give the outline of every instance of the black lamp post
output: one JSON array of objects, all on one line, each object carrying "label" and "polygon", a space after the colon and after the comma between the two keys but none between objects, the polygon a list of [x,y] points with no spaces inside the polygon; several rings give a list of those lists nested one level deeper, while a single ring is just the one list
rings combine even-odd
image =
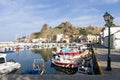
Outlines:
[{"label": "black lamp post", "polygon": [[104,17],[104,19],[106,23],[105,25],[108,27],[108,50],[107,61],[107,65],[106,69],[107,71],[111,71],[112,70],[111,65],[111,58],[110,54],[111,50],[110,52],[111,48],[110,41],[110,28],[113,24],[113,20],[114,18],[107,12],[106,12],[103,17]]}]

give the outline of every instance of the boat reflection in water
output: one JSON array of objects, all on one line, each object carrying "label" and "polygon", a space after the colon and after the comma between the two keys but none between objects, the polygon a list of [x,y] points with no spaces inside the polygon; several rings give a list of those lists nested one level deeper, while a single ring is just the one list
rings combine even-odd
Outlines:
[{"label": "boat reflection in water", "polygon": [[73,74],[77,74],[75,73],[79,70],[78,69],[77,67],[71,68],[69,68],[57,66],[55,64],[51,63],[51,67],[52,67],[57,71],[62,72],[69,75]]}]

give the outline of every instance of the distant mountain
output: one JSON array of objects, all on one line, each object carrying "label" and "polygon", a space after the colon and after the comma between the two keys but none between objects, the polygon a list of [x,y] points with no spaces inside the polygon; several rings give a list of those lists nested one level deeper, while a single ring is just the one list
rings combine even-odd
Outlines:
[{"label": "distant mountain", "polygon": [[72,37],[86,34],[86,35],[89,34],[94,34],[95,35],[100,33],[101,29],[101,28],[94,26],[83,27],[79,27],[73,26],[70,22],[66,21],[67,22],[64,22],[53,28],[51,26],[50,28],[48,24],[44,24],[42,27],[41,31],[40,32],[36,32],[32,33],[30,37],[31,39],[36,38],[41,38],[39,37],[46,38],[50,38],[55,35],[58,34],[63,34],[67,35],[71,37],[72,35]]}]

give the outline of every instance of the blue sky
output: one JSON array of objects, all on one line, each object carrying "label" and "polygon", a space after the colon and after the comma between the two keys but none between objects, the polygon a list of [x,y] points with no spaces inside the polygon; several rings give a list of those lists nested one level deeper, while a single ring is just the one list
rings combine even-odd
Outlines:
[{"label": "blue sky", "polygon": [[0,41],[10,41],[15,40],[16,36],[17,37],[28,35],[32,33],[32,32],[36,32],[40,31],[43,24],[47,23],[49,26],[54,27],[58,25],[62,22],[68,21],[72,23],[75,26],[79,26],[81,27],[91,25],[95,25],[99,27],[103,27],[104,23],[103,16],[106,11],[110,13],[115,19],[114,18],[114,23],[118,25],[120,24],[120,5],[120,0],[85,0],[87,1],[81,0],[0,0]]}]

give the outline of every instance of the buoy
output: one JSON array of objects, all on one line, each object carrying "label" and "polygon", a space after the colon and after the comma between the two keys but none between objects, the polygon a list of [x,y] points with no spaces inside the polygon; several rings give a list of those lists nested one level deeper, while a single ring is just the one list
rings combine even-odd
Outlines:
[{"label": "buoy", "polygon": [[32,65],[33,69],[35,66],[35,64],[33,62]]},{"label": "buoy", "polygon": [[46,67],[44,66],[46,65],[42,64],[42,68]]}]

